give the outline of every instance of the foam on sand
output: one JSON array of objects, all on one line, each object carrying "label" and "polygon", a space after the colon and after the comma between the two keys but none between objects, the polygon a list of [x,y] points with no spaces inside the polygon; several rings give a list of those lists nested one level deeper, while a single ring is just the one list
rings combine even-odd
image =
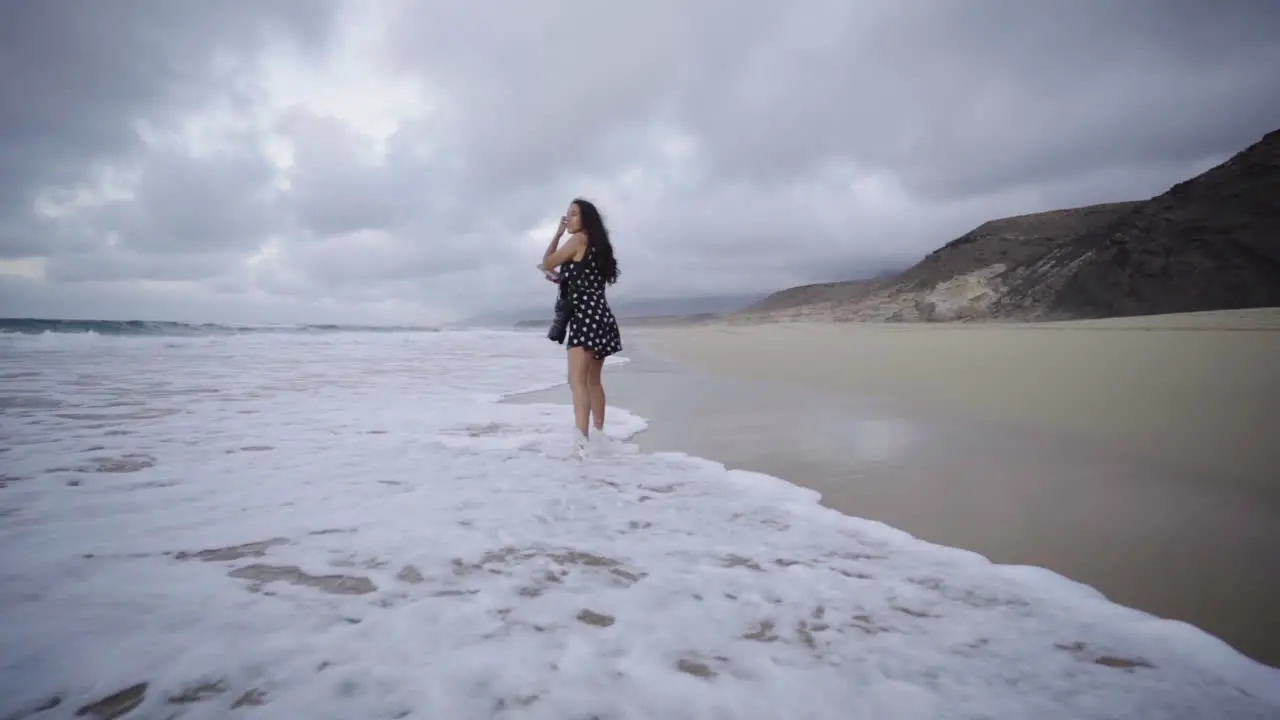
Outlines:
[{"label": "foam on sand", "polygon": [[132,710],[136,717],[221,717],[232,707],[247,717],[364,718],[424,717],[621,718],[1275,717],[1280,708],[1280,672],[1252,662],[1201,631],[1109,603],[1096,592],[1042,570],[997,566],[970,552],[930,545],[879,523],[848,517],[817,505],[817,494],[775,479],[676,453],[643,454],[624,440],[645,427],[643,419],[611,407],[609,435],[583,462],[570,460],[569,416],[564,406],[497,404],[504,393],[557,382],[564,375],[563,351],[535,333],[444,332],[411,334],[81,340],[73,344],[6,338],[0,347],[4,485],[0,492],[0,716]]}]

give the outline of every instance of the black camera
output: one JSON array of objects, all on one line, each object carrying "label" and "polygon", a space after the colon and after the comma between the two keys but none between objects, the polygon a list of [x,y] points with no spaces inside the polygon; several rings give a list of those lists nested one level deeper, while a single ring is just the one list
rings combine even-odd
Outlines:
[{"label": "black camera", "polygon": [[555,342],[563,344],[566,338],[567,328],[570,319],[571,309],[571,302],[568,296],[566,285],[562,284],[555,305],[553,322],[548,332],[548,338]]}]

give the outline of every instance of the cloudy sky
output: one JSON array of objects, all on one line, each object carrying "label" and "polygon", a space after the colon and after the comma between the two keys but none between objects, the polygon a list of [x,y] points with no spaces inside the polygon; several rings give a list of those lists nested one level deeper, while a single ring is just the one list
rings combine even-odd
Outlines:
[{"label": "cloudy sky", "polygon": [[597,200],[610,226],[623,272],[614,301],[763,292],[802,282],[852,278],[906,263],[991,217],[1156,194],[1240,150],[1280,124],[1280,4],[1255,0],[872,1],[830,0],[484,0],[11,0],[0,5],[0,315],[266,322],[432,323],[549,304],[554,291],[533,268],[557,220],[575,194]]}]

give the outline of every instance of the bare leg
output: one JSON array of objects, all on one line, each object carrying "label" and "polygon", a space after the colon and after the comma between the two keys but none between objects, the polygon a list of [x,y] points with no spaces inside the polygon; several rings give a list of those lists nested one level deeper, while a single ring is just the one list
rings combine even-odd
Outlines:
[{"label": "bare leg", "polygon": [[572,397],[576,427],[584,437],[588,435],[589,429],[590,403],[590,393],[588,385],[589,367],[592,357],[588,351],[580,347],[573,347],[568,350],[568,376]]},{"label": "bare leg", "polygon": [[587,384],[589,395],[590,412],[592,416],[594,428],[598,431],[603,431],[605,419],[606,397],[602,382],[602,372],[605,361],[596,358],[592,355],[588,355]]}]

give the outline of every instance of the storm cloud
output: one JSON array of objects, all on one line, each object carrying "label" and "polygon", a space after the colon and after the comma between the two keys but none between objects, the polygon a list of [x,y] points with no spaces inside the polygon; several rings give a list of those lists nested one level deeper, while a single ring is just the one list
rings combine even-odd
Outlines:
[{"label": "storm cloud", "polygon": [[1147,197],[1226,158],[1280,124],[1280,7],[1246,0],[1037,3],[973,0],[965,3],[812,1],[801,3],[656,0],[644,3],[367,0],[238,0],[220,3],[68,0],[19,1],[0,8],[0,315],[202,320],[433,323],[545,305],[552,292],[533,267],[567,201],[578,194],[597,200],[613,233],[624,276],[612,294],[617,301],[760,293],[797,283],[851,278],[901,266],[988,218],[1087,203]]}]

